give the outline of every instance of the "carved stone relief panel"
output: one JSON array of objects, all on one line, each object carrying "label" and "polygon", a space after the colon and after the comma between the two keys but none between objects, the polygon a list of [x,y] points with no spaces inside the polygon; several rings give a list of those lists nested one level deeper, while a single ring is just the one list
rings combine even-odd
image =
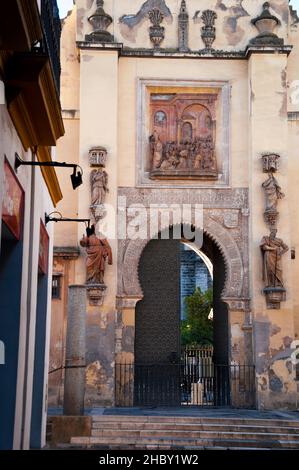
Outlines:
[{"label": "carved stone relief panel", "polygon": [[150,179],[172,179],[185,178],[218,179],[218,174],[215,148],[216,134],[216,110],[217,94],[197,93],[151,93],[150,100],[151,133],[150,138]]},{"label": "carved stone relief panel", "polygon": [[229,110],[230,88],[227,82],[176,82],[160,80],[153,81],[140,79],[138,89],[138,112],[137,119],[138,123],[137,146],[137,185],[152,187],[158,186],[163,187],[219,187],[228,186],[230,177],[229,118]]}]

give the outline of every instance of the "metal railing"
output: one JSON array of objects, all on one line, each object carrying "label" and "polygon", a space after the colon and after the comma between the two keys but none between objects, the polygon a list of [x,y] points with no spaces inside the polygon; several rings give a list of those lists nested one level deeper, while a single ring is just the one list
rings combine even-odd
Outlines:
[{"label": "metal railing", "polygon": [[160,364],[148,364],[116,363],[115,368],[115,388],[116,406],[124,407],[139,406],[220,406],[230,406],[236,408],[255,408],[255,367],[251,365],[223,365],[213,364],[209,358],[200,358],[198,363]]},{"label": "metal railing", "polygon": [[52,68],[56,86],[58,94],[60,93],[60,77],[61,73],[60,54],[60,46],[61,28],[61,24],[59,16],[59,10],[57,4],[57,0],[41,0],[41,21],[44,35],[43,40],[41,45],[42,51],[48,55],[49,57]]}]

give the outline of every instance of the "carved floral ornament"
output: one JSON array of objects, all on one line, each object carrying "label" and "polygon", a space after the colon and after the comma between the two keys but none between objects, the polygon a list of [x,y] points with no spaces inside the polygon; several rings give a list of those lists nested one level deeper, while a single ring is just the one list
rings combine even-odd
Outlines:
[{"label": "carved floral ornament", "polygon": [[164,17],[160,10],[157,8],[153,8],[148,14],[149,19],[152,24],[149,29],[150,37],[150,39],[153,44],[155,49],[159,49],[161,44],[164,39],[165,35],[165,29],[161,24],[163,21]]},{"label": "carved floral ornament", "polygon": [[207,50],[211,50],[212,49],[212,45],[215,40],[216,36],[215,20],[217,19],[217,15],[214,11],[210,10],[205,10],[202,14],[201,18],[204,24],[204,25],[201,30],[202,31],[202,35],[201,36]]}]

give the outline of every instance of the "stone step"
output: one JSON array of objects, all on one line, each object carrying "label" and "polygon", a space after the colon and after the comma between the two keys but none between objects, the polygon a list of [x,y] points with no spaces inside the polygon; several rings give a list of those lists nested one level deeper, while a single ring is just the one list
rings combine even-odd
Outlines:
[{"label": "stone step", "polygon": [[93,422],[92,428],[92,432],[102,430],[161,430],[196,431],[213,431],[224,432],[228,431],[251,432],[266,432],[281,433],[281,432],[293,434],[299,434],[299,428],[287,426],[276,426],[268,425],[270,426],[246,425],[240,424],[236,425],[230,424],[207,424],[203,423],[197,424],[193,423],[189,424],[173,423],[148,423],[150,422],[143,423],[141,422],[133,423],[125,421],[120,423],[114,422],[102,422],[104,423],[98,422]]},{"label": "stone step", "polygon": [[176,446],[150,445],[146,446],[146,445],[140,447],[137,445],[122,445],[121,447],[118,445],[93,445],[71,444],[58,444],[54,449],[67,450],[180,450],[182,449],[191,451],[195,451],[199,449],[204,450],[229,450],[264,451],[268,451],[272,449],[269,447],[246,447],[242,446],[238,447],[216,446],[205,446],[201,447],[195,446],[188,446],[180,447]]},{"label": "stone step", "polygon": [[122,415],[124,416],[116,415],[102,415],[98,416],[93,416],[93,423],[121,423],[125,422],[134,424],[135,423],[167,423],[190,424],[219,424],[244,425],[279,426],[279,427],[284,426],[296,428],[299,428],[299,420],[273,419],[241,418],[216,418],[204,417],[168,416],[138,416]]},{"label": "stone step", "polygon": [[185,449],[190,447],[197,448],[204,448],[209,447],[214,448],[218,446],[223,448],[234,447],[238,448],[250,447],[261,448],[298,449],[298,441],[278,439],[276,440],[266,439],[259,441],[255,439],[207,439],[202,438],[198,439],[194,438],[171,438],[167,437],[151,438],[137,438],[127,436],[129,437],[101,437],[75,437],[71,439],[71,444],[80,445],[87,448],[98,446],[110,449],[112,445],[124,450],[124,446],[134,448],[147,449],[155,447],[158,448],[166,447],[173,448],[173,447]]},{"label": "stone step", "polygon": [[119,437],[124,438],[166,438],[193,438],[200,439],[198,438],[219,439],[231,439],[238,438],[242,439],[269,440],[289,440],[298,441],[299,445],[299,435],[280,433],[260,433],[256,432],[252,433],[248,432],[241,432],[237,431],[231,432],[199,431],[191,431],[163,430],[98,430],[92,432],[92,437],[105,437],[114,439]]}]

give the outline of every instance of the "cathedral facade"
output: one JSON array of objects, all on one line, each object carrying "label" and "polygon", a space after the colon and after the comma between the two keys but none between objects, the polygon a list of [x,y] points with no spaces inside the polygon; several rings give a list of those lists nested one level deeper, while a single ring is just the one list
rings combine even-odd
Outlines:
[{"label": "cathedral facade", "polygon": [[[202,232],[201,244],[195,248],[208,257],[213,267],[214,303],[214,361],[227,367],[248,366],[254,371],[250,405],[260,409],[296,408],[298,401],[298,371],[296,349],[299,331],[298,278],[299,211],[297,201],[297,150],[299,146],[299,60],[299,19],[286,0],[141,0],[79,0],[62,24],[62,81],[61,96],[66,134],[58,143],[57,158],[62,161],[76,161],[83,169],[84,181],[75,196],[66,194],[58,209],[64,216],[90,219],[95,231],[84,235],[85,227],[78,224],[56,224],[55,236],[50,370],[57,370],[49,378],[49,405],[56,406],[62,404],[66,332],[68,285],[85,284],[87,292],[86,317],[87,332],[85,405],[89,407],[117,404],[117,388],[121,378],[116,365],[165,362],[179,354],[178,323],[180,290],[177,286],[179,267],[177,243],[159,236],[165,229],[188,225]],[[180,209],[191,206],[191,217],[187,222],[161,216],[156,227],[153,210]],[[233,385],[234,377],[229,375],[227,382],[233,395],[230,403],[238,406],[238,394]],[[86,239],[100,240],[100,232],[106,235],[95,251]],[[189,238],[183,233],[180,242]],[[197,207],[201,216],[192,212]],[[130,387],[123,393],[130,395]]]}]

